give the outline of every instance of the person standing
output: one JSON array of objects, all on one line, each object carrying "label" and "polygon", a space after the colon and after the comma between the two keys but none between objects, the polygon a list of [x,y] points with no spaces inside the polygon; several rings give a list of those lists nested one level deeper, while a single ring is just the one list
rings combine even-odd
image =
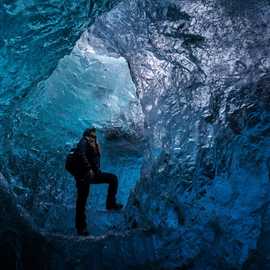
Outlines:
[{"label": "person standing", "polygon": [[87,224],[86,220],[85,209],[90,188],[90,184],[109,184],[107,195],[106,204],[106,210],[121,210],[124,206],[121,204],[116,202],[116,198],[118,187],[118,177],[114,174],[107,172],[102,172],[100,168],[100,158],[101,156],[99,144],[97,143],[96,128],[87,128],[84,132],[82,137],[77,145],[76,153],[77,157],[78,167],[78,173],[75,177],[77,190],[76,211],[76,215],[75,219],[76,227],[78,235],[86,236],[90,234],[87,229]]}]

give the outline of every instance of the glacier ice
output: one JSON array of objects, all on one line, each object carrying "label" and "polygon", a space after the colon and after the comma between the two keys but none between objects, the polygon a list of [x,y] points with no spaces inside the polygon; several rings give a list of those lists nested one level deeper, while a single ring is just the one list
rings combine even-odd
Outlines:
[{"label": "glacier ice", "polygon": [[[6,175],[20,203],[30,210],[35,219],[48,230],[67,232],[66,223],[71,223],[67,209],[72,206],[73,191],[71,181],[63,176],[61,165],[65,152],[80,136],[79,130],[91,123],[97,124],[104,151],[103,165],[123,178],[121,198],[128,203],[124,217],[115,217],[115,221],[123,230],[130,229],[129,233],[120,237],[115,234],[103,240],[76,241],[71,237],[48,234],[44,237],[55,247],[66,247],[63,254],[70,254],[73,247],[82,254],[82,270],[91,262],[102,270],[110,268],[106,263],[117,262],[120,269],[126,269],[130,266],[160,269],[268,269],[270,265],[268,254],[270,243],[269,177],[270,173],[269,106],[270,102],[269,11],[269,1],[233,1],[213,0],[209,1],[175,0],[123,0],[106,14],[95,13],[98,17],[77,43],[71,54],[64,57],[73,47],[88,19],[80,3],[73,16],[78,16],[78,25],[72,25],[65,15],[63,25],[72,29],[70,33],[71,43],[65,42],[56,35],[52,36],[47,56],[40,61],[40,51],[21,69],[25,54],[18,49],[18,54],[8,53],[9,64],[2,89],[6,95],[1,95],[1,121],[2,125],[0,170]],[[93,193],[93,202],[101,208],[103,192],[99,186]],[[88,249],[98,251],[97,259],[89,255]],[[2,59],[7,48],[0,41]],[[32,43],[23,39],[23,46],[30,49]],[[108,260],[104,265],[100,264],[101,253]],[[16,9],[19,13],[7,11],[12,16],[21,16],[20,9]],[[19,61],[15,66],[11,56],[16,56]],[[101,222],[108,223],[108,230],[111,221],[109,217]],[[71,255],[70,266],[77,260]],[[45,211],[49,211],[48,219],[44,221]],[[124,150],[114,155],[115,148]],[[67,5],[67,13],[73,5]],[[45,44],[43,36],[39,44]],[[111,8],[104,4],[101,9]],[[14,94],[16,88],[21,95]],[[65,217],[60,223],[59,216]],[[56,257],[54,262],[61,264]]]},{"label": "glacier ice", "polygon": [[[262,245],[261,234],[267,235],[269,181],[269,88],[269,3],[265,1],[240,1],[236,3],[224,1],[139,1],[122,1],[115,9],[97,19],[94,26],[89,30],[90,40],[93,35],[106,41],[108,48],[121,54],[128,60],[133,78],[136,84],[145,118],[145,135],[148,140],[149,145],[142,171],[143,176],[131,196],[127,209],[130,226],[143,227],[163,235],[160,245],[156,247],[162,258],[164,268],[172,269],[182,266],[188,269],[229,269],[245,267],[250,268],[259,263],[269,265],[265,251],[269,245],[268,240]],[[260,254],[257,258],[254,254]]]}]

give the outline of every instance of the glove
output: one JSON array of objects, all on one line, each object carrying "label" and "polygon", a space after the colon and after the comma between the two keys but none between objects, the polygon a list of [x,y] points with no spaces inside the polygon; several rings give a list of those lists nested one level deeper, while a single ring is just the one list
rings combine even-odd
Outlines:
[{"label": "glove", "polygon": [[95,174],[93,170],[91,169],[90,169],[87,175],[88,176],[91,178],[94,178]]}]

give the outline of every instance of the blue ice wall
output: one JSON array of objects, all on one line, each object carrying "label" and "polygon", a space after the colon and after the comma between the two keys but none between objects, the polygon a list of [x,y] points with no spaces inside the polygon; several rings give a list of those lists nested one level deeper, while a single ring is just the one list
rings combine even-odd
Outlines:
[{"label": "blue ice wall", "polygon": [[269,74],[270,68],[269,45],[270,30],[269,1],[229,1],[217,0],[203,1],[183,0],[125,0],[110,12],[98,18],[89,33],[106,41],[107,46],[120,53],[128,59],[132,75],[136,84],[145,117],[145,134],[149,139],[151,154],[146,160],[147,166],[143,167],[142,177],[132,194],[127,208],[130,226],[147,228],[163,238],[154,245],[163,262],[161,269],[269,269],[270,261],[265,250],[269,249],[269,218],[270,162],[269,117],[270,91]]}]

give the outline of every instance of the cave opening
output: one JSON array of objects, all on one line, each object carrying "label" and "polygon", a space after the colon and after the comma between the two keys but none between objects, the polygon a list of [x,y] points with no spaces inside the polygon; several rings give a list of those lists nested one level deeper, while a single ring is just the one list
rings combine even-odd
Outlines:
[{"label": "cave opening", "polygon": [[[18,107],[13,116],[13,136],[10,142],[12,173],[17,176],[13,178],[12,186],[21,205],[29,211],[34,220],[42,230],[61,233],[70,234],[74,233],[74,224],[76,191],[74,179],[64,170],[65,158],[68,152],[79,140],[85,128],[95,125],[102,153],[101,164],[101,170],[115,173],[119,179],[118,200],[126,204],[130,193],[140,176],[140,169],[142,164],[145,142],[143,134],[144,118],[142,110],[130,72],[127,61],[119,55],[108,51],[101,40],[96,40],[94,44],[89,44],[89,32],[85,32],[78,41],[71,53],[60,60],[56,68],[49,78],[39,83],[36,89],[29,94]],[[100,234],[124,224],[123,212],[111,214],[105,211],[105,205],[107,185],[91,185],[88,201],[87,214],[91,234]]]}]

